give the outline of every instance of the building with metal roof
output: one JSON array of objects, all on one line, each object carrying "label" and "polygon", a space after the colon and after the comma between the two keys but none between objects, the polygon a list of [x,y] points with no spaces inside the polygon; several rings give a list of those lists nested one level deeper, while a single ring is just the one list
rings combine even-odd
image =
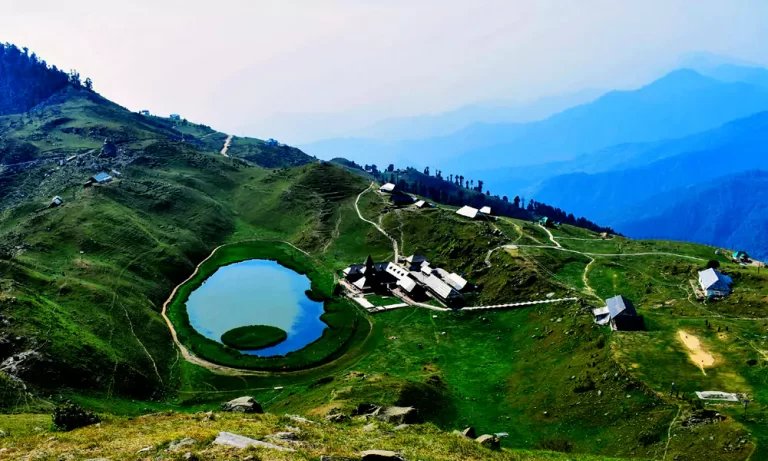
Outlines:
[{"label": "building with metal roof", "polygon": [[727,276],[712,268],[699,272],[699,281],[700,285],[708,297],[719,296],[727,296],[731,294],[733,282],[731,277]]},{"label": "building with metal roof", "polygon": [[434,274],[431,274],[424,279],[424,283],[427,289],[439,299],[446,304],[453,304],[462,299],[462,295],[452,287]]},{"label": "building with metal roof", "polygon": [[414,204],[417,208],[421,208],[425,206],[426,202],[423,200],[419,200]]},{"label": "building with metal roof", "polygon": [[623,296],[619,295],[606,300],[606,306],[601,308],[592,310],[597,324],[603,325],[610,324],[612,330],[618,330],[627,331],[643,329],[643,318],[637,314],[634,306],[630,300]]},{"label": "building with metal roof", "polygon": [[479,212],[477,209],[469,206],[463,206],[463,207],[456,211],[456,214],[472,219],[476,218]]},{"label": "building with metal roof", "polygon": [[483,206],[479,211],[481,211],[479,212],[485,215],[490,215],[491,213],[491,207],[487,206]]},{"label": "building with metal roof", "polygon": [[392,193],[394,192],[396,188],[395,184],[389,183],[382,185],[379,189],[380,192],[388,193]]}]

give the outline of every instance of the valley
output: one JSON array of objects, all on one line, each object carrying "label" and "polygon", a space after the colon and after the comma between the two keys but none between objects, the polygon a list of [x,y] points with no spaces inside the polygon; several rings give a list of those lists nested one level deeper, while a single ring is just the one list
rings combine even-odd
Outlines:
[{"label": "valley", "polygon": [[[132,112],[73,82],[28,107],[0,116],[0,408],[0,457],[55,460],[72,453],[75,459],[183,458],[170,447],[184,440],[203,459],[225,459],[233,453],[276,459],[317,459],[322,456],[349,457],[371,448],[404,452],[408,459],[599,459],[754,460],[768,457],[766,370],[768,363],[768,274],[759,263],[741,264],[731,248],[675,241],[630,239],[587,219],[540,202],[495,197],[467,178],[426,170],[364,168],[346,159],[319,160],[280,142],[235,136],[183,119]],[[66,432],[55,426],[50,413],[70,402],[96,412],[102,422]],[[223,430],[279,446],[235,452],[214,442]],[[250,396],[266,414],[231,415],[221,403]],[[732,282],[710,297],[701,272],[716,269]],[[378,417],[392,407],[411,415],[407,423]],[[218,288],[218,276],[245,266],[252,268]],[[471,428],[490,442],[483,444],[450,433]],[[292,331],[306,312],[315,323],[311,331]],[[697,392],[736,395],[735,400],[700,398]],[[675,76],[711,88],[715,83],[688,74]],[[622,313],[638,328],[622,328]],[[616,313],[608,300],[626,301]]]}]

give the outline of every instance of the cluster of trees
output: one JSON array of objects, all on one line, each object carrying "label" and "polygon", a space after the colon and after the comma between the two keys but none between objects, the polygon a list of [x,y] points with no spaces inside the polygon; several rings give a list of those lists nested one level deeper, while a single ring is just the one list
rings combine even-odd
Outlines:
[{"label": "cluster of trees", "polygon": [[19,48],[14,45],[0,43],[0,115],[4,115],[25,112],[68,85],[72,85],[92,90],[93,83],[89,77],[82,81],[80,74],[76,71],[65,72],[54,65],[50,66],[33,52],[31,54],[27,48]]},{"label": "cluster of trees", "polygon": [[399,191],[419,195],[436,202],[454,206],[461,206],[468,205],[479,209],[484,206],[491,206],[494,215],[530,220],[540,217],[546,217],[553,221],[585,228],[597,232],[614,232],[611,228],[601,226],[583,217],[577,217],[561,209],[531,199],[526,202],[525,198],[517,196],[510,200],[507,196],[491,195],[490,191],[483,189],[483,180],[470,180],[461,175],[450,174],[446,180],[438,169],[433,177],[429,173],[428,167],[422,173],[410,167],[405,170],[397,170],[392,166],[382,173],[370,167],[376,167],[367,165],[365,170],[372,171],[379,181],[394,183]]}]

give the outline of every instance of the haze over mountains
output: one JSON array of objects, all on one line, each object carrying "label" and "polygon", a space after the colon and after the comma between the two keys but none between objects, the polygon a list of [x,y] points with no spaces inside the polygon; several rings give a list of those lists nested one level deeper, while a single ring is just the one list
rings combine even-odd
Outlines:
[{"label": "haze over mountains", "polygon": [[[417,133],[429,131],[414,118],[411,132],[405,123],[384,123],[378,132],[371,130],[367,137],[329,140],[305,146],[306,151],[321,158],[343,156],[362,163],[393,163],[397,166],[429,167],[482,180],[493,194],[534,198],[563,208],[633,236],[685,239],[684,225],[668,231],[661,221],[650,227],[635,223],[673,207],[681,190],[702,192],[720,178],[753,170],[768,169],[766,147],[768,112],[768,70],[732,59],[725,59],[704,54],[688,56],[680,62],[692,67],[678,69],[636,90],[610,92],[537,121],[522,123],[472,123],[451,134],[408,139]],[[691,223],[691,235],[701,242],[715,244],[738,243],[744,240],[739,234],[727,233],[724,226],[713,225],[706,237]],[[762,195],[743,197],[746,206],[761,207]],[[751,226],[766,226],[758,215],[749,220]],[[735,219],[716,212],[709,219]],[[664,194],[668,195],[663,203],[649,200]],[[721,183],[733,187],[740,180],[730,179]],[[398,126],[403,135],[397,139]]]}]

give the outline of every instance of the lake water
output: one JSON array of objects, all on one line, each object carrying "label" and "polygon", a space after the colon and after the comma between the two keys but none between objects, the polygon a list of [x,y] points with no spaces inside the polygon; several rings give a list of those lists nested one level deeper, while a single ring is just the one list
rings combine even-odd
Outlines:
[{"label": "lake water", "polygon": [[320,338],[327,325],[320,318],[324,311],[323,303],[310,300],[305,293],[311,286],[309,278],[284,267],[273,261],[263,260],[251,260],[221,267],[191,294],[187,302],[187,310],[192,327],[207,338],[220,342],[223,334],[233,328],[250,325],[268,325],[283,329],[287,334],[287,339],[281,343],[271,347],[254,351],[241,351],[242,353],[266,357],[286,354],[300,349]]}]

